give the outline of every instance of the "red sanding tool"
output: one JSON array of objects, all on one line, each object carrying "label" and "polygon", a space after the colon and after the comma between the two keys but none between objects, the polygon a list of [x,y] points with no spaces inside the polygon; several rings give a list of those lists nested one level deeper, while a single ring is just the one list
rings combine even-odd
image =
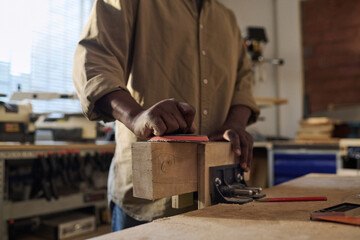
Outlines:
[{"label": "red sanding tool", "polygon": [[199,135],[183,134],[178,134],[176,135],[171,135],[157,136],[150,138],[149,142],[209,142],[209,138],[207,136],[203,135]]}]

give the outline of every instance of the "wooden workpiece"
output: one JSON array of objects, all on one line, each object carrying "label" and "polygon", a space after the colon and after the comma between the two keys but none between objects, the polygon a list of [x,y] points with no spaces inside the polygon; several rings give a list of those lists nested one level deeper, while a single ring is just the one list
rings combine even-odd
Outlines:
[{"label": "wooden workpiece", "polygon": [[231,149],[231,144],[227,142],[189,143],[146,142],[138,142],[133,144],[132,151],[132,156],[134,192],[135,197],[152,200],[164,197],[170,197],[176,195],[194,192],[198,191],[198,207],[201,208],[211,205],[209,189],[209,168],[214,166],[234,164],[239,162],[239,158],[236,158]]},{"label": "wooden workpiece", "polygon": [[134,196],[137,197],[151,200],[186,193],[197,191],[197,149],[198,145],[195,143],[176,143],[154,142],[138,142],[133,144],[132,151],[133,182],[134,184]]},{"label": "wooden workpiece", "polygon": [[219,204],[173,217],[160,219],[153,222],[96,238],[98,240],[145,239],[149,240],[154,239],[194,239],[199,240],[206,239],[272,239],[276,240],[287,239],[316,239],[320,240],[339,239],[360,239],[360,227],[327,222],[309,221],[310,212],[345,202],[360,203],[360,197],[356,194],[360,194],[360,177],[347,177],[328,174],[311,174],[265,190],[268,197],[328,196],[328,201],[308,202],[278,202],[274,203],[254,202],[242,205],[230,204]]}]

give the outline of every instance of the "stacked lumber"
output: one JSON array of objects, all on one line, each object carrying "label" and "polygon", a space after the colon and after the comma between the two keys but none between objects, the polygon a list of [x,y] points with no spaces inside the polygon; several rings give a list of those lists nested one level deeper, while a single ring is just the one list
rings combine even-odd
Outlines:
[{"label": "stacked lumber", "polygon": [[318,141],[316,140],[323,141],[329,141],[336,140],[333,138],[334,128],[335,130],[335,125],[340,123],[340,121],[338,120],[328,118],[324,117],[320,117],[318,118],[310,118],[303,120],[299,121],[300,127],[300,128],[297,133],[297,140],[307,140]]}]

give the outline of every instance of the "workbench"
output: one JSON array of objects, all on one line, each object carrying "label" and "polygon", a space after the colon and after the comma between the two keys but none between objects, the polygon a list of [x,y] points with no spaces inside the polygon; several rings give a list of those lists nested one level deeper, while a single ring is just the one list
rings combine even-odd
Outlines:
[{"label": "workbench", "polygon": [[268,197],[323,196],[327,196],[328,201],[298,202],[253,202],[242,205],[228,204],[220,204],[168,218],[159,219],[150,223],[94,238],[98,240],[145,239],[149,240],[154,239],[223,239],[280,239],[316,239],[320,240],[337,239],[360,239],[360,227],[334,223],[314,221],[309,220],[310,212],[338,204],[343,202],[360,203],[360,177],[348,176],[341,176],[330,174],[310,174],[303,177],[264,190]]}]

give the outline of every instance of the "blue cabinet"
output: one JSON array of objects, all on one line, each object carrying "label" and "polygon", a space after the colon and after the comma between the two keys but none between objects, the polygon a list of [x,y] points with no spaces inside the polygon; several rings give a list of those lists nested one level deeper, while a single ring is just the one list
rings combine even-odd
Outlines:
[{"label": "blue cabinet", "polygon": [[337,157],[336,153],[295,153],[274,153],[274,184],[276,185],[307,174],[310,173],[336,173],[337,165]]}]

